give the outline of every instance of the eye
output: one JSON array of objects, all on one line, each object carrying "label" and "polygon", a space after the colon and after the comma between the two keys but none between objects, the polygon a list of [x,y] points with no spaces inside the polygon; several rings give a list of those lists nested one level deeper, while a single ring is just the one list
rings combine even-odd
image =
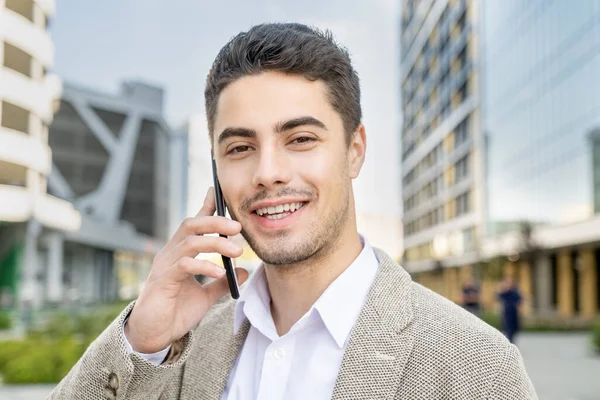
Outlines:
[{"label": "eye", "polygon": [[314,138],[307,136],[302,136],[294,139],[291,143],[298,144],[304,144],[309,143],[315,140]]},{"label": "eye", "polygon": [[250,150],[251,148],[250,146],[246,145],[239,145],[241,146],[237,146],[228,151],[227,154],[237,154],[245,152]]}]

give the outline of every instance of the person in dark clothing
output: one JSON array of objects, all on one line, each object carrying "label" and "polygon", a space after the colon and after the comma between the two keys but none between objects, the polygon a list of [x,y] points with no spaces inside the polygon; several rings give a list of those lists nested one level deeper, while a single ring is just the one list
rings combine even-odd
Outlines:
[{"label": "person in dark clothing", "polygon": [[520,319],[519,308],[522,302],[522,296],[517,286],[510,276],[505,278],[505,280],[498,294],[498,299],[502,304],[503,311],[502,316],[502,328],[504,333],[511,343],[515,343],[515,337],[520,328]]},{"label": "person in dark clothing", "polygon": [[475,315],[479,315],[480,310],[479,289],[474,283],[470,276],[466,281],[462,288],[462,303],[464,308]]}]

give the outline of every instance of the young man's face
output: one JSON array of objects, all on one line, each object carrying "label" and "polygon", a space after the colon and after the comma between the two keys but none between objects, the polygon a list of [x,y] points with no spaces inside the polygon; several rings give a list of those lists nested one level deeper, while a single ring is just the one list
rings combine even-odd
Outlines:
[{"label": "young man's face", "polygon": [[259,257],[267,264],[294,264],[303,261],[316,254],[323,254],[332,248],[345,229],[356,229],[348,223],[350,213],[354,211],[350,181],[357,176],[363,163],[366,143],[362,126],[347,147],[342,118],[332,107],[327,97],[325,84],[319,81],[311,82],[302,77],[271,72],[255,76],[246,76],[232,83],[220,94],[214,126],[214,147],[220,183],[231,215],[243,225],[242,234]]}]

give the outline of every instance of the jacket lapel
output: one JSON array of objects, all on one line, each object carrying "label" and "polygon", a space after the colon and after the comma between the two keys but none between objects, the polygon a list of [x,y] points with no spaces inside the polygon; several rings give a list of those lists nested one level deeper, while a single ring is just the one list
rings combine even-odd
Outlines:
[{"label": "jacket lapel", "polygon": [[374,249],[380,264],[380,268],[358,319],[351,333],[346,351],[344,355],[333,393],[332,399],[390,399],[394,398],[400,384],[403,371],[413,347],[413,336],[403,331],[412,319],[411,294],[411,279],[408,273],[393,261],[389,256],[379,249]]},{"label": "jacket lapel", "polygon": [[187,399],[220,400],[225,388],[231,371],[248,333],[250,325],[246,319],[238,333],[233,335],[235,301],[229,299],[225,304],[216,307],[225,307],[225,309],[217,310],[209,316],[205,317],[200,325],[194,332],[194,348],[186,362],[185,367],[180,398]]}]

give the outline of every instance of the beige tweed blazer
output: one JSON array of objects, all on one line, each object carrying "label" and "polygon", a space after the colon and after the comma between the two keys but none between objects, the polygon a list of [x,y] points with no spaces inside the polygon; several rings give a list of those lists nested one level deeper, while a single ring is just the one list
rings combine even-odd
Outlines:
[{"label": "beige tweed blazer", "polygon": [[[503,399],[507,400],[538,399],[527,373],[519,351],[499,332],[445,298],[412,281],[409,274],[381,250],[375,249],[380,267],[363,309],[351,333],[335,386],[332,399]],[[227,382],[230,371],[243,344],[249,328],[248,320],[237,336],[233,334],[234,300],[226,295],[195,328],[176,343],[162,365],[155,366],[136,354],[128,355],[121,333],[121,326],[133,303],[93,342],[78,362],[50,395],[50,399],[102,400],[106,399],[149,400],[201,399],[219,400]]]}]

